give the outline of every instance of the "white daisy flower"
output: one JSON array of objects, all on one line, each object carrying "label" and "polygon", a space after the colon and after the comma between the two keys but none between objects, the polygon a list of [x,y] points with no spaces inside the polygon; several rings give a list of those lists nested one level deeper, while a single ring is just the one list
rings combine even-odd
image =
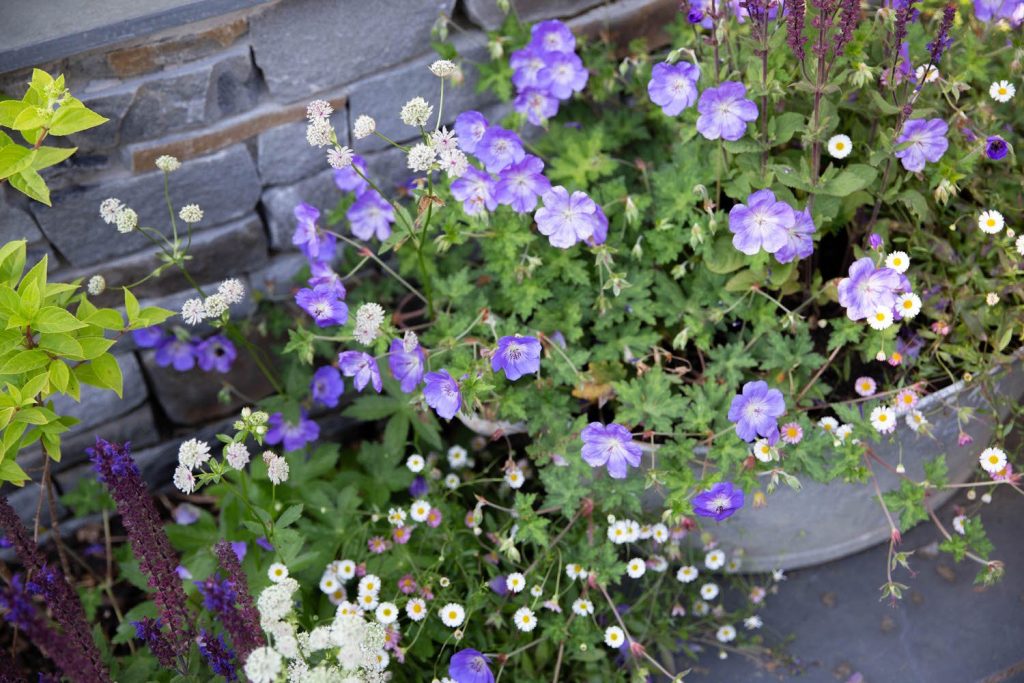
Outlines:
[{"label": "white daisy flower", "polygon": [[837,440],[841,443],[845,442],[853,430],[852,426],[848,424],[843,424],[836,428],[835,432],[835,436]]},{"label": "white daisy flower", "polygon": [[420,598],[412,598],[406,604],[406,613],[410,620],[417,622],[421,621],[427,616],[427,610],[425,601]]},{"label": "white daisy flower", "polygon": [[997,447],[990,447],[983,450],[979,457],[980,464],[984,470],[990,474],[997,474],[1005,468],[1007,463],[1007,457],[1004,451]]},{"label": "white daisy flower", "polygon": [[410,508],[410,516],[412,520],[421,523],[426,521],[432,508],[428,501],[420,499],[413,502]]},{"label": "white daisy flower", "polygon": [[877,389],[877,383],[872,377],[862,376],[855,381],[855,390],[858,395],[862,397],[867,397],[873,395]]},{"label": "white daisy flower", "polygon": [[870,423],[879,433],[890,433],[896,428],[896,414],[894,409],[889,406],[877,406],[870,412]]},{"label": "white daisy flower", "polygon": [[701,586],[700,591],[701,597],[705,600],[714,600],[719,594],[720,590],[716,583],[706,583]]},{"label": "white daisy flower", "polygon": [[899,273],[905,273],[909,267],[910,263],[910,258],[904,251],[895,251],[887,255],[885,262],[885,266]]},{"label": "white daisy flower", "polygon": [[999,211],[993,210],[989,210],[981,213],[978,220],[978,225],[979,229],[988,234],[997,234],[1002,230],[1005,224],[1004,217]]},{"label": "white daisy flower", "polygon": [[928,420],[920,410],[912,410],[906,415],[905,419],[906,423],[911,430],[915,432],[919,431],[923,427],[928,424]]},{"label": "white daisy flower", "polygon": [[379,577],[373,574],[367,574],[358,582],[358,592],[360,595],[369,594],[375,594],[379,593],[382,583]]},{"label": "white daisy flower", "polygon": [[450,467],[457,470],[465,467],[468,461],[468,454],[465,448],[459,445],[451,446],[447,453],[447,457]]},{"label": "white daisy flower", "polygon": [[444,479],[444,486],[450,490],[456,490],[460,484],[459,476],[453,473],[449,473]]},{"label": "white daisy flower", "polygon": [[828,140],[827,149],[830,156],[837,159],[842,159],[848,156],[852,149],[852,141],[846,134],[838,134],[833,136]]},{"label": "white daisy flower", "polygon": [[693,604],[693,608],[692,610],[695,615],[701,617],[706,616],[711,610],[710,605],[706,602],[702,600],[696,600]]},{"label": "white daisy flower", "polygon": [[901,295],[897,300],[897,308],[904,319],[911,319],[917,316],[921,309],[922,305],[920,297],[912,292],[908,292]]},{"label": "white daisy flower", "polygon": [[881,331],[890,327],[893,323],[893,314],[891,310],[886,308],[879,308],[867,318],[869,324],[872,329]]},{"label": "white daisy flower", "polygon": [[727,624],[719,627],[716,632],[716,638],[719,642],[726,643],[733,641],[736,637],[736,629],[731,625]]},{"label": "white daisy flower", "polygon": [[[924,64],[916,68],[915,73],[916,79],[919,83],[923,81],[928,83],[936,81],[940,76],[939,70],[934,64],[927,67]],[[927,76],[925,72],[926,68],[928,69]]]},{"label": "white daisy flower", "polygon": [[662,523],[658,523],[652,526],[651,539],[656,543],[665,543],[669,537],[669,532],[667,526]]},{"label": "white daisy flower", "polygon": [[358,600],[359,607],[365,611],[375,610],[379,602],[378,593],[367,593],[359,595]]},{"label": "white daisy flower", "polygon": [[827,433],[832,433],[837,429],[839,425],[838,420],[832,417],[823,417],[818,421],[818,425]]},{"label": "white daisy flower", "polygon": [[330,595],[339,589],[340,585],[336,577],[333,573],[325,573],[322,577],[319,586],[320,590],[324,593]]},{"label": "white daisy flower", "polygon": [[1015,247],[1018,253],[1022,256],[1024,256],[1024,234],[1023,234],[1015,240]]},{"label": "white daisy flower", "polygon": [[594,607],[592,602],[584,598],[577,598],[572,604],[572,612],[578,616],[587,616],[593,614],[594,610]]},{"label": "white daisy flower", "polygon": [[965,534],[965,528],[964,524],[967,518],[966,515],[961,514],[956,516],[952,520],[952,525],[954,529],[958,534],[963,535]]},{"label": "white daisy flower", "polygon": [[414,454],[409,456],[406,462],[406,466],[412,473],[418,473],[422,471],[425,465],[424,457],[418,454]]},{"label": "white daisy flower", "polygon": [[609,647],[617,649],[624,644],[625,636],[621,628],[617,626],[611,626],[606,629],[604,635],[604,642]]},{"label": "white daisy flower", "polygon": [[698,577],[699,573],[698,569],[691,565],[681,566],[677,573],[675,578],[682,583],[691,583]]},{"label": "white daisy flower", "polygon": [[775,448],[771,445],[767,439],[757,439],[752,446],[751,451],[755,458],[762,462],[769,462],[775,458],[777,454]]},{"label": "white daisy flower", "polygon": [[716,570],[724,566],[726,559],[725,552],[719,549],[714,549],[705,556],[705,566],[711,570]]},{"label": "white daisy flower", "polygon": [[513,614],[513,621],[517,629],[523,632],[531,632],[536,628],[537,620],[534,612],[529,607],[522,607]]},{"label": "white daisy flower", "polygon": [[521,469],[517,467],[511,467],[506,472],[504,478],[509,487],[515,490],[521,488],[525,480],[525,478]]},{"label": "white daisy flower", "polygon": [[749,630],[753,630],[761,628],[763,626],[763,622],[761,618],[757,615],[753,615],[744,619],[744,626]]},{"label": "white daisy flower", "polygon": [[343,581],[347,581],[351,579],[355,576],[356,568],[356,563],[352,560],[346,559],[339,562],[336,574],[339,579]]},{"label": "white daisy flower", "polygon": [[646,562],[640,558],[632,558],[627,564],[627,574],[632,578],[637,579],[642,577],[646,571]]},{"label": "white daisy flower", "polygon": [[526,583],[524,575],[518,572],[513,572],[506,577],[506,586],[509,591],[513,593],[520,593],[525,587]]},{"label": "white daisy flower", "polygon": [[530,588],[530,593],[533,597],[537,598],[541,597],[543,593],[543,589],[539,585],[535,585]]},{"label": "white daisy flower", "polygon": [[400,528],[404,526],[407,514],[403,508],[390,508],[388,514],[388,521],[391,526]]},{"label": "white daisy flower", "polygon": [[566,575],[572,580],[580,579],[581,580],[585,580],[589,573],[579,564],[570,564],[566,566]]},{"label": "white daisy flower", "polygon": [[382,602],[377,607],[375,611],[375,616],[378,622],[385,625],[393,623],[398,619],[398,608],[394,603],[388,602]]},{"label": "white daisy flower", "polygon": [[456,603],[449,603],[440,609],[440,616],[443,623],[450,628],[457,628],[463,624],[465,617],[465,611],[463,607]]},{"label": "white daisy flower", "polygon": [[991,98],[998,102],[1003,103],[1010,101],[1015,96],[1015,86],[1010,82],[1006,80],[993,82],[990,86],[989,93]]},{"label": "white daisy flower", "polygon": [[287,567],[281,563],[272,563],[268,570],[268,577],[270,581],[276,584],[279,584],[289,577],[289,573]]}]

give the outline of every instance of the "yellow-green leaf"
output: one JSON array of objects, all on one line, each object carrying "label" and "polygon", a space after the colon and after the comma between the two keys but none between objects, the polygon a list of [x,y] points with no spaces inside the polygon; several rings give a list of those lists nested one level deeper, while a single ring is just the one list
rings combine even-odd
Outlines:
[{"label": "yellow-green leaf", "polygon": [[105,123],[108,119],[92,111],[80,104],[64,105],[55,115],[49,128],[50,135],[63,136],[89,129]]}]

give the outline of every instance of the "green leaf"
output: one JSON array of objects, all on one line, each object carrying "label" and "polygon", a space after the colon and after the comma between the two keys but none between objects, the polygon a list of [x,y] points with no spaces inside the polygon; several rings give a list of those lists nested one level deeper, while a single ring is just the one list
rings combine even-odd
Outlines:
[{"label": "green leaf", "polygon": [[0,126],[8,128],[13,128],[14,122],[24,109],[30,106],[29,104],[19,100],[6,100],[0,102]]},{"label": "green leaf", "polygon": [[39,332],[54,333],[68,332],[86,327],[86,323],[79,321],[75,316],[64,309],[56,306],[43,306],[34,317],[32,323],[33,328]]},{"label": "green leaf", "polygon": [[804,130],[805,124],[805,116],[798,112],[787,112],[774,118],[772,121],[775,131],[773,139],[773,144],[778,145],[784,144],[790,141],[797,131]]},{"label": "green leaf", "polygon": [[389,396],[378,396],[366,395],[358,398],[347,408],[341,413],[345,416],[367,421],[378,420],[393,415],[401,409],[401,405],[397,399]]},{"label": "green leaf", "polygon": [[0,179],[5,179],[30,167],[32,164],[34,157],[33,151],[15,144],[11,144],[0,148]]},{"label": "green leaf", "polygon": [[34,157],[31,161],[31,168],[37,171],[53,166],[65,160],[71,156],[77,151],[76,147],[67,148],[47,147],[40,147],[36,152]]},{"label": "green leaf", "polygon": [[717,236],[711,246],[704,251],[704,265],[712,272],[718,274],[727,274],[737,270],[746,264],[746,257],[733,246],[730,235],[725,232]]},{"label": "green leaf", "polygon": [[67,365],[61,359],[55,359],[50,363],[49,370],[49,379],[52,386],[61,392],[65,392],[67,389],[70,372]]},{"label": "green leaf", "polygon": [[176,312],[161,307],[151,306],[147,306],[140,310],[136,321],[139,327],[149,327],[154,325],[158,325],[177,314]]},{"label": "green leaf", "polygon": [[891,115],[895,115],[900,113],[900,108],[886,101],[880,91],[873,88],[869,88],[870,95],[873,102],[878,107],[882,114]]},{"label": "green leaf", "polygon": [[0,461],[0,482],[6,481],[11,483],[16,486],[20,487],[30,480],[29,476],[12,458]]},{"label": "green leaf", "polygon": [[62,106],[55,115],[49,129],[50,135],[63,136],[89,129],[105,123],[108,119],[90,110],[80,103]]},{"label": "green leaf", "polygon": [[[94,325],[107,330],[121,330],[124,326],[124,322],[121,313],[114,309],[106,308],[96,309],[81,320],[88,325]],[[79,309],[79,315],[83,314]]]},{"label": "green leaf", "polygon": [[26,169],[9,178],[10,185],[27,196],[48,206],[51,205],[49,190],[41,176],[34,170],[30,169]]},{"label": "green leaf", "polygon": [[50,118],[42,107],[29,106],[22,109],[10,127],[15,130],[22,131],[28,131],[43,127],[48,123]]},{"label": "green leaf", "polygon": [[285,528],[291,525],[301,517],[303,510],[303,504],[295,504],[284,510],[275,523],[275,529]]},{"label": "green leaf", "polygon": [[65,356],[75,360],[79,360],[84,359],[84,350],[81,344],[73,337],[65,333],[42,333],[39,337],[39,347],[44,350],[61,356]]},{"label": "green leaf", "polygon": [[839,173],[839,175],[825,182],[820,189],[820,193],[840,197],[844,197],[869,186],[877,176],[877,170],[870,166],[863,164],[852,164]]},{"label": "green leaf", "polygon": [[126,286],[124,289],[124,304],[129,326],[133,325],[139,315],[140,307],[137,299]]},{"label": "green leaf", "polygon": [[37,349],[19,351],[12,357],[6,361],[0,369],[0,375],[20,374],[44,367],[48,364],[50,360],[48,356],[44,351]]},{"label": "green leaf", "polygon": [[121,399],[123,387],[123,379],[121,371],[114,356],[110,354],[102,354],[89,363],[81,365],[75,368],[75,373],[80,381],[99,388],[113,390]]}]

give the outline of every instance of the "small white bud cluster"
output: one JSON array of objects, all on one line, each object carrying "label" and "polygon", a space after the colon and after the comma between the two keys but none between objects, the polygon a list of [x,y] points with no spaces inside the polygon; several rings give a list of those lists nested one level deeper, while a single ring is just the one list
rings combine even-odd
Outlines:
[{"label": "small white bud cluster", "polygon": [[267,467],[267,474],[272,484],[276,485],[286,482],[289,476],[289,465],[283,456],[278,455],[273,452],[268,450],[263,453],[262,457]]},{"label": "small white bud cluster", "polygon": [[196,325],[208,318],[219,318],[228,311],[229,306],[240,302],[244,298],[245,288],[240,280],[232,278],[222,282],[216,293],[209,296],[204,299],[194,298],[185,301],[182,307],[181,316],[188,325]]},{"label": "small white bud cluster", "polygon": [[188,204],[182,207],[179,212],[179,218],[184,222],[188,224],[194,224],[200,222],[204,215],[202,210],[198,205],[193,203],[194,204]]},{"label": "small white bud cluster", "polygon": [[169,155],[160,155],[155,161],[155,166],[160,170],[166,173],[170,173],[178,170],[181,166],[181,162],[176,157]]},{"label": "small white bud cluster", "polygon": [[445,78],[452,75],[456,70],[456,66],[451,60],[437,60],[430,65],[429,69],[434,75],[440,78]]},{"label": "small white bud cluster", "polygon": [[422,127],[427,125],[433,110],[432,106],[427,103],[422,97],[415,97],[407,102],[402,108],[400,115],[401,120],[407,125],[415,127]]},{"label": "small white bud cluster", "polygon": [[87,283],[87,291],[89,295],[97,296],[103,293],[106,288],[106,283],[105,278],[101,275],[97,274],[92,276]]},{"label": "small white bud cluster", "polygon": [[374,133],[376,129],[376,123],[374,119],[367,115],[360,115],[355,121],[353,128],[353,137],[356,139],[363,139]]}]

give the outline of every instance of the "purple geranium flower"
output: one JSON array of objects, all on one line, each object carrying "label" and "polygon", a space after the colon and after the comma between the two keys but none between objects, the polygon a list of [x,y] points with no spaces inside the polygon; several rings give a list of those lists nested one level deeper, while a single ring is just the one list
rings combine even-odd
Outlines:
[{"label": "purple geranium flower", "polygon": [[780,264],[788,263],[795,259],[799,260],[810,256],[813,251],[813,235],[816,229],[810,211],[806,209],[795,213],[795,221],[793,225],[786,229],[786,243],[774,255]]},{"label": "purple geranium flower", "polygon": [[313,318],[319,327],[327,327],[335,325],[342,325],[347,321],[348,307],[341,298],[342,294],[336,287],[328,284],[319,284],[311,289],[307,288],[300,289],[295,295],[295,302]]},{"label": "purple geranium flower", "polygon": [[144,349],[158,347],[169,336],[166,332],[158,326],[153,326],[136,330],[131,333],[137,346]]},{"label": "purple geranium flower", "polygon": [[441,417],[450,420],[460,410],[462,402],[461,392],[458,384],[447,370],[443,369],[437,372],[430,372],[425,375],[426,384],[423,390],[424,397],[428,405]]},{"label": "purple geranium flower", "polygon": [[533,211],[536,206],[538,196],[542,194],[551,188],[550,181],[543,175],[544,163],[540,158],[528,154],[521,161],[506,168],[501,172],[494,188],[494,196],[498,203],[508,205],[518,213],[527,213]]},{"label": "purple geranium flower", "polygon": [[423,379],[425,358],[422,348],[418,343],[411,350],[407,350],[403,341],[399,339],[392,339],[388,361],[390,370],[394,378],[400,382],[400,388],[403,393],[412,393]]},{"label": "purple geranium flower", "polygon": [[410,484],[408,490],[410,495],[414,498],[420,498],[426,495],[429,491],[429,485],[425,477],[421,475],[417,475]]},{"label": "purple geranium flower", "polygon": [[463,202],[463,209],[467,215],[475,215],[485,211],[493,211],[498,204],[494,194],[494,182],[489,174],[471,166],[466,171],[462,176],[451,183],[451,191],[454,198]]},{"label": "purple geranium flower", "polygon": [[742,393],[735,396],[732,401],[728,413],[728,419],[736,425],[736,433],[743,441],[752,442],[759,436],[767,438],[774,444],[778,438],[778,418],[786,413],[785,403],[781,390],[770,388],[765,381],[747,382],[743,387]]},{"label": "purple geranium flower", "polygon": [[891,309],[895,306],[897,295],[905,286],[905,280],[896,271],[886,267],[876,268],[871,258],[865,256],[851,264],[848,277],[841,280],[838,286],[838,295],[839,303],[846,308],[847,316],[852,320],[864,319],[881,309]]},{"label": "purple geranium flower", "polygon": [[346,216],[350,223],[352,233],[361,240],[369,240],[375,236],[380,242],[385,240],[391,235],[391,226],[395,219],[392,206],[375,190],[368,190],[363,192],[346,212]]},{"label": "purple geranium flower", "polygon": [[752,193],[747,200],[747,205],[739,204],[732,207],[728,215],[729,230],[734,234],[732,242],[737,249],[747,255],[753,255],[762,249],[773,255],[787,244],[788,238],[787,231],[795,225],[797,215],[786,202],[778,201],[771,190],[764,189]]},{"label": "purple geranium flower", "polygon": [[518,92],[530,88],[547,91],[552,74],[548,67],[550,58],[546,52],[528,47],[517,51],[510,54],[509,65],[513,70],[512,81]]},{"label": "purple geranium flower", "polygon": [[480,159],[489,173],[497,173],[512,164],[521,161],[525,155],[521,140],[516,133],[497,126],[490,126],[476,145],[474,154]]},{"label": "purple geranium flower", "polygon": [[547,120],[557,115],[559,108],[559,100],[545,90],[530,87],[520,90],[513,103],[515,111],[526,114],[528,121],[535,125],[541,125]]},{"label": "purple geranium flower", "polygon": [[988,137],[986,141],[985,153],[988,158],[992,160],[1001,160],[1008,154],[1008,146],[1006,142],[1001,136],[994,135]]},{"label": "purple geranium flower", "polygon": [[700,75],[700,70],[697,65],[689,63],[681,63],[674,65],[666,63],[659,63],[652,69],[652,77],[648,84],[648,91],[651,101],[662,108],[663,112],[669,116],[677,116],[685,109],[693,105],[698,96],[697,85]]},{"label": "purple geranium flower", "polygon": [[352,159],[352,165],[341,169],[336,169],[333,175],[336,186],[341,190],[347,192],[354,192],[357,196],[369,188],[369,183],[354,170],[356,167],[364,176],[367,175],[367,168],[365,160],[359,155],[354,155]]},{"label": "purple geranium flower", "polygon": [[1021,4],[1019,0],[973,0],[974,12],[977,19],[983,22],[989,22],[1000,19],[1012,19]]},{"label": "purple geranium flower", "polygon": [[309,260],[319,260],[328,261],[333,259],[336,245],[335,236],[327,234],[321,234],[315,222],[319,219],[320,211],[307,203],[299,203],[294,210],[294,214],[297,221],[297,225],[292,237],[292,244],[300,248]]},{"label": "purple geranium flower", "polygon": [[337,368],[329,365],[317,369],[313,376],[310,389],[313,399],[326,406],[332,408],[337,407],[340,397],[344,391],[344,383]]},{"label": "purple geranium flower", "polygon": [[597,210],[597,204],[583,192],[573,192],[571,196],[563,186],[555,186],[542,195],[543,207],[536,211],[534,218],[540,232],[547,237],[553,246],[566,249],[581,241],[585,241],[594,235],[598,220],[595,215]]},{"label": "purple geranium flower", "polygon": [[353,384],[360,393],[368,384],[372,384],[374,390],[379,394],[382,390],[382,379],[376,359],[367,353],[356,351],[346,351],[339,354],[338,359],[340,369],[344,376],[353,378]]},{"label": "purple geranium flower", "polygon": [[940,159],[948,148],[948,141],[946,137],[948,126],[944,120],[937,118],[933,119],[914,119],[906,122],[896,143],[903,147],[895,152],[895,156],[900,159],[904,168],[909,171],[918,172],[924,169],[926,161],[934,163]]},{"label": "purple geranium flower", "polygon": [[339,298],[345,299],[347,293],[340,276],[335,272],[329,263],[321,261],[312,261],[309,263],[311,276],[307,281],[310,287],[315,287],[319,285],[326,285],[334,288]]},{"label": "purple geranium flower", "polygon": [[580,432],[583,443],[581,454],[584,461],[592,467],[606,466],[610,476],[615,479],[626,478],[629,466],[636,467],[640,465],[642,454],[639,444],[633,442],[631,433],[623,426],[615,423],[605,426],[598,422],[592,422]]},{"label": "purple geranium flower", "polygon": [[182,340],[172,336],[167,336],[157,349],[153,358],[159,367],[173,366],[175,370],[182,372],[192,369],[196,364],[195,348],[190,341]]},{"label": "purple geranium flower", "polygon": [[583,65],[582,61],[575,53],[570,52],[566,53],[550,53],[547,57],[549,77],[549,83],[546,89],[555,97],[561,100],[569,99],[574,92],[581,92],[588,81],[589,73]]},{"label": "purple geranium flower", "polygon": [[286,452],[301,449],[308,443],[316,441],[319,437],[320,428],[316,422],[308,419],[305,411],[301,411],[298,423],[285,422],[283,414],[279,412],[271,414],[268,424],[269,428],[265,436],[266,443],[272,445],[282,444]]},{"label": "purple geranium flower", "polygon": [[587,240],[587,243],[593,246],[604,244],[607,238],[608,228],[608,219],[599,205],[597,205],[594,217],[594,232],[590,239]]},{"label": "purple geranium flower", "polygon": [[199,343],[195,348],[195,353],[200,369],[208,372],[212,370],[222,373],[228,372],[237,357],[237,352],[235,346],[226,336],[214,335]]},{"label": "purple geranium flower", "polygon": [[501,337],[491,359],[492,370],[496,372],[502,370],[510,381],[514,381],[525,375],[539,372],[540,364],[541,344],[535,337],[515,335]]},{"label": "purple geranium flower", "polygon": [[461,149],[467,154],[475,154],[476,146],[488,129],[488,121],[480,112],[471,110],[459,114],[455,120],[454,127]]},{"label": "purple geranium flower", "polygon": [[493,683],[495,679],[489,667],[489,658],[475,649],[467,648],[453,654],[450,660],[448,675],[456,683]]},{"label": "purple geranium flower", "polygon": [[735,488],[731,482],[721,482],[715,484],[708,490],[695,496],[692,502],[696,515],[713,518],[717,521],[721,521],[730,516],[743,507],[744,503],[744,495],[742,489]]},{"label": "purple geranium flower", "polygon": [[531,39],[527,46],[543,52],[553,52],[570,53],[574,52],[576,44],[575,38],[568,26],[559,20],[550,20],[537,23],[531,28]]},{"label": "purple geranium flower", "polygon": [[746,133],[746,124],[757,119],[758,111],[756,104],[751,100],[745,98],[746,90],[743,83],[728,81],[717,87],[707,88],[701,93],[697,107],[700,114],[697,123],[697,129],[706,139],[713,140],[720,138],[729,141],[739,140]]}]

